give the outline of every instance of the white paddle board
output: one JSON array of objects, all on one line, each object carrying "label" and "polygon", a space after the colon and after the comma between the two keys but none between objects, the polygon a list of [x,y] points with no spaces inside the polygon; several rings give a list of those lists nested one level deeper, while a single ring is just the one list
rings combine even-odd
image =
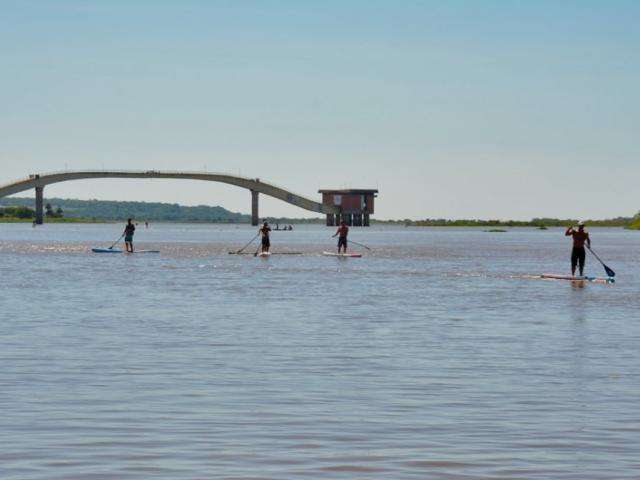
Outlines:
[{"label": "white paddle board", "polygon": [[584,281],[599,283],[614,283],[615,279],[608,277],[604,278],[600,277],[586,276],[574,276],[568,275],[548,274],[544,274],[539,277],[545,279],[566,280],[575,282]]},{"label": "white paddle board", "polygon": [[361,258],[363,254],[355,253],[344,253],[326,252],[327,251],[323,252],[323,255],[328,256],[343,258]]}]

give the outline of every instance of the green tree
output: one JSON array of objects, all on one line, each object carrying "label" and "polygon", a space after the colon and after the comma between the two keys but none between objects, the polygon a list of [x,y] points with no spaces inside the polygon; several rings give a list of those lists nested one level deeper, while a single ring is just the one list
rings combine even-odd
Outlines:
[{"label": "green tree", "polygon": [[24,219],[31,218],[35,218],[35,212],[31,209],[27,207],[21,206],[16,207],[11,207],[6,209],[5,211],[8,216],[11,216]]}]

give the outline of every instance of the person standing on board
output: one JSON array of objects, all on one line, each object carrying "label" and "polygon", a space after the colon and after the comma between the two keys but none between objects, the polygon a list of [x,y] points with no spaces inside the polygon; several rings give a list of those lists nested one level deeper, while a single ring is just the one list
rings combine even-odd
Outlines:
[{"label": "person standing on board", "polygon": [[347,247],[348,243],[347,239],[349,231],[349,227],[347,226],[345,221],[342,221],[338,229],[332,238],[338,236],[338,253],[341,253],[341,249],[344,249],[344,253],[347,254]]},{"label": "person standing on board", "polygon": [[270,235],[271,229],[266,221],[265,221],[262,226],[259,230],[259,232],[262,236],[261,243],[262,241],[261,251],[264,253],[268,253],[270,249]]},{"label": "person standing on board", "polygon": [[584,231],[585,223],[581,220],[578,224],[578,230],[574,230],[572,226],[567,229],[564,236],[571,236],[573,239],[573,245],[571,257],[571,264],[572,276],[575,276],[576,268],[579,265],[579,275],[583,277],[586,256],[585,243],[589,249],[591,246],[591,241],[588,232]]},{"label": "person standing on board", "polygon": [[132,222],[132,218],[129,218],[125,227],[124,232],[124,237],[126,251],[129,253],[133,253],[134,251],[133,242],[133,238],[136,226]]}]

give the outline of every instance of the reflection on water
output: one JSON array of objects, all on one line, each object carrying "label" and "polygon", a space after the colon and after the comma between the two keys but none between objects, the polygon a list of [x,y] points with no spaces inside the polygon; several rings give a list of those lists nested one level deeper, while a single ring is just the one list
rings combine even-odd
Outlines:
[{"label": "reflection on water", "polygon": [[[191,225],[153,225],[136,236],[140,247],[161,249],[161,255],[91,255],[91,246],[108,247],[119,233],[119,225],[50,225],[34,229],[27,225],[0,225],[0,410],[0,479],[368,478],[508,479],[519,478],[580,479],[638,478],[640,451],[637,406],[640,327],[637,321],[638,285],[633,259],[640,253],[636,235],[620,230],[595,230],[601,255],[619,271],[620,281],[614,285],[538,280],[534,276],[546,272],[567,273],[569,247],[560,230],[514,230],[498,236],[470,229],[354,228],[354,239],[374,248],[361,259],[341,260],[320,255],[334,246],[330,229],[311,226],[273,236],[274,251],[304,253],[260,259],[227,253],[244,245],[255,233],[250,227]],[[600,275],[599,265],[588,264],[589,273]]]}]

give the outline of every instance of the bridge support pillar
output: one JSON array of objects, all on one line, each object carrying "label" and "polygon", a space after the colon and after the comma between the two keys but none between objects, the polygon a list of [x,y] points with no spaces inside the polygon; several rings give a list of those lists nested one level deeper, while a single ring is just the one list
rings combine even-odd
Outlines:
[{"label": "bridge support pillar", "polygon": [[36,196],[35,199],[35,224],[39,225],[43,224],[43,217],[44,219],[43,210],[43,195],[44,187],[35,187]]},{"label": "bridge support pillar", "polygon": [[251,190],[252,202],[252,217],[251,221],[253,226],[258,226],[259,222],[259,192],[257,191]]}]

